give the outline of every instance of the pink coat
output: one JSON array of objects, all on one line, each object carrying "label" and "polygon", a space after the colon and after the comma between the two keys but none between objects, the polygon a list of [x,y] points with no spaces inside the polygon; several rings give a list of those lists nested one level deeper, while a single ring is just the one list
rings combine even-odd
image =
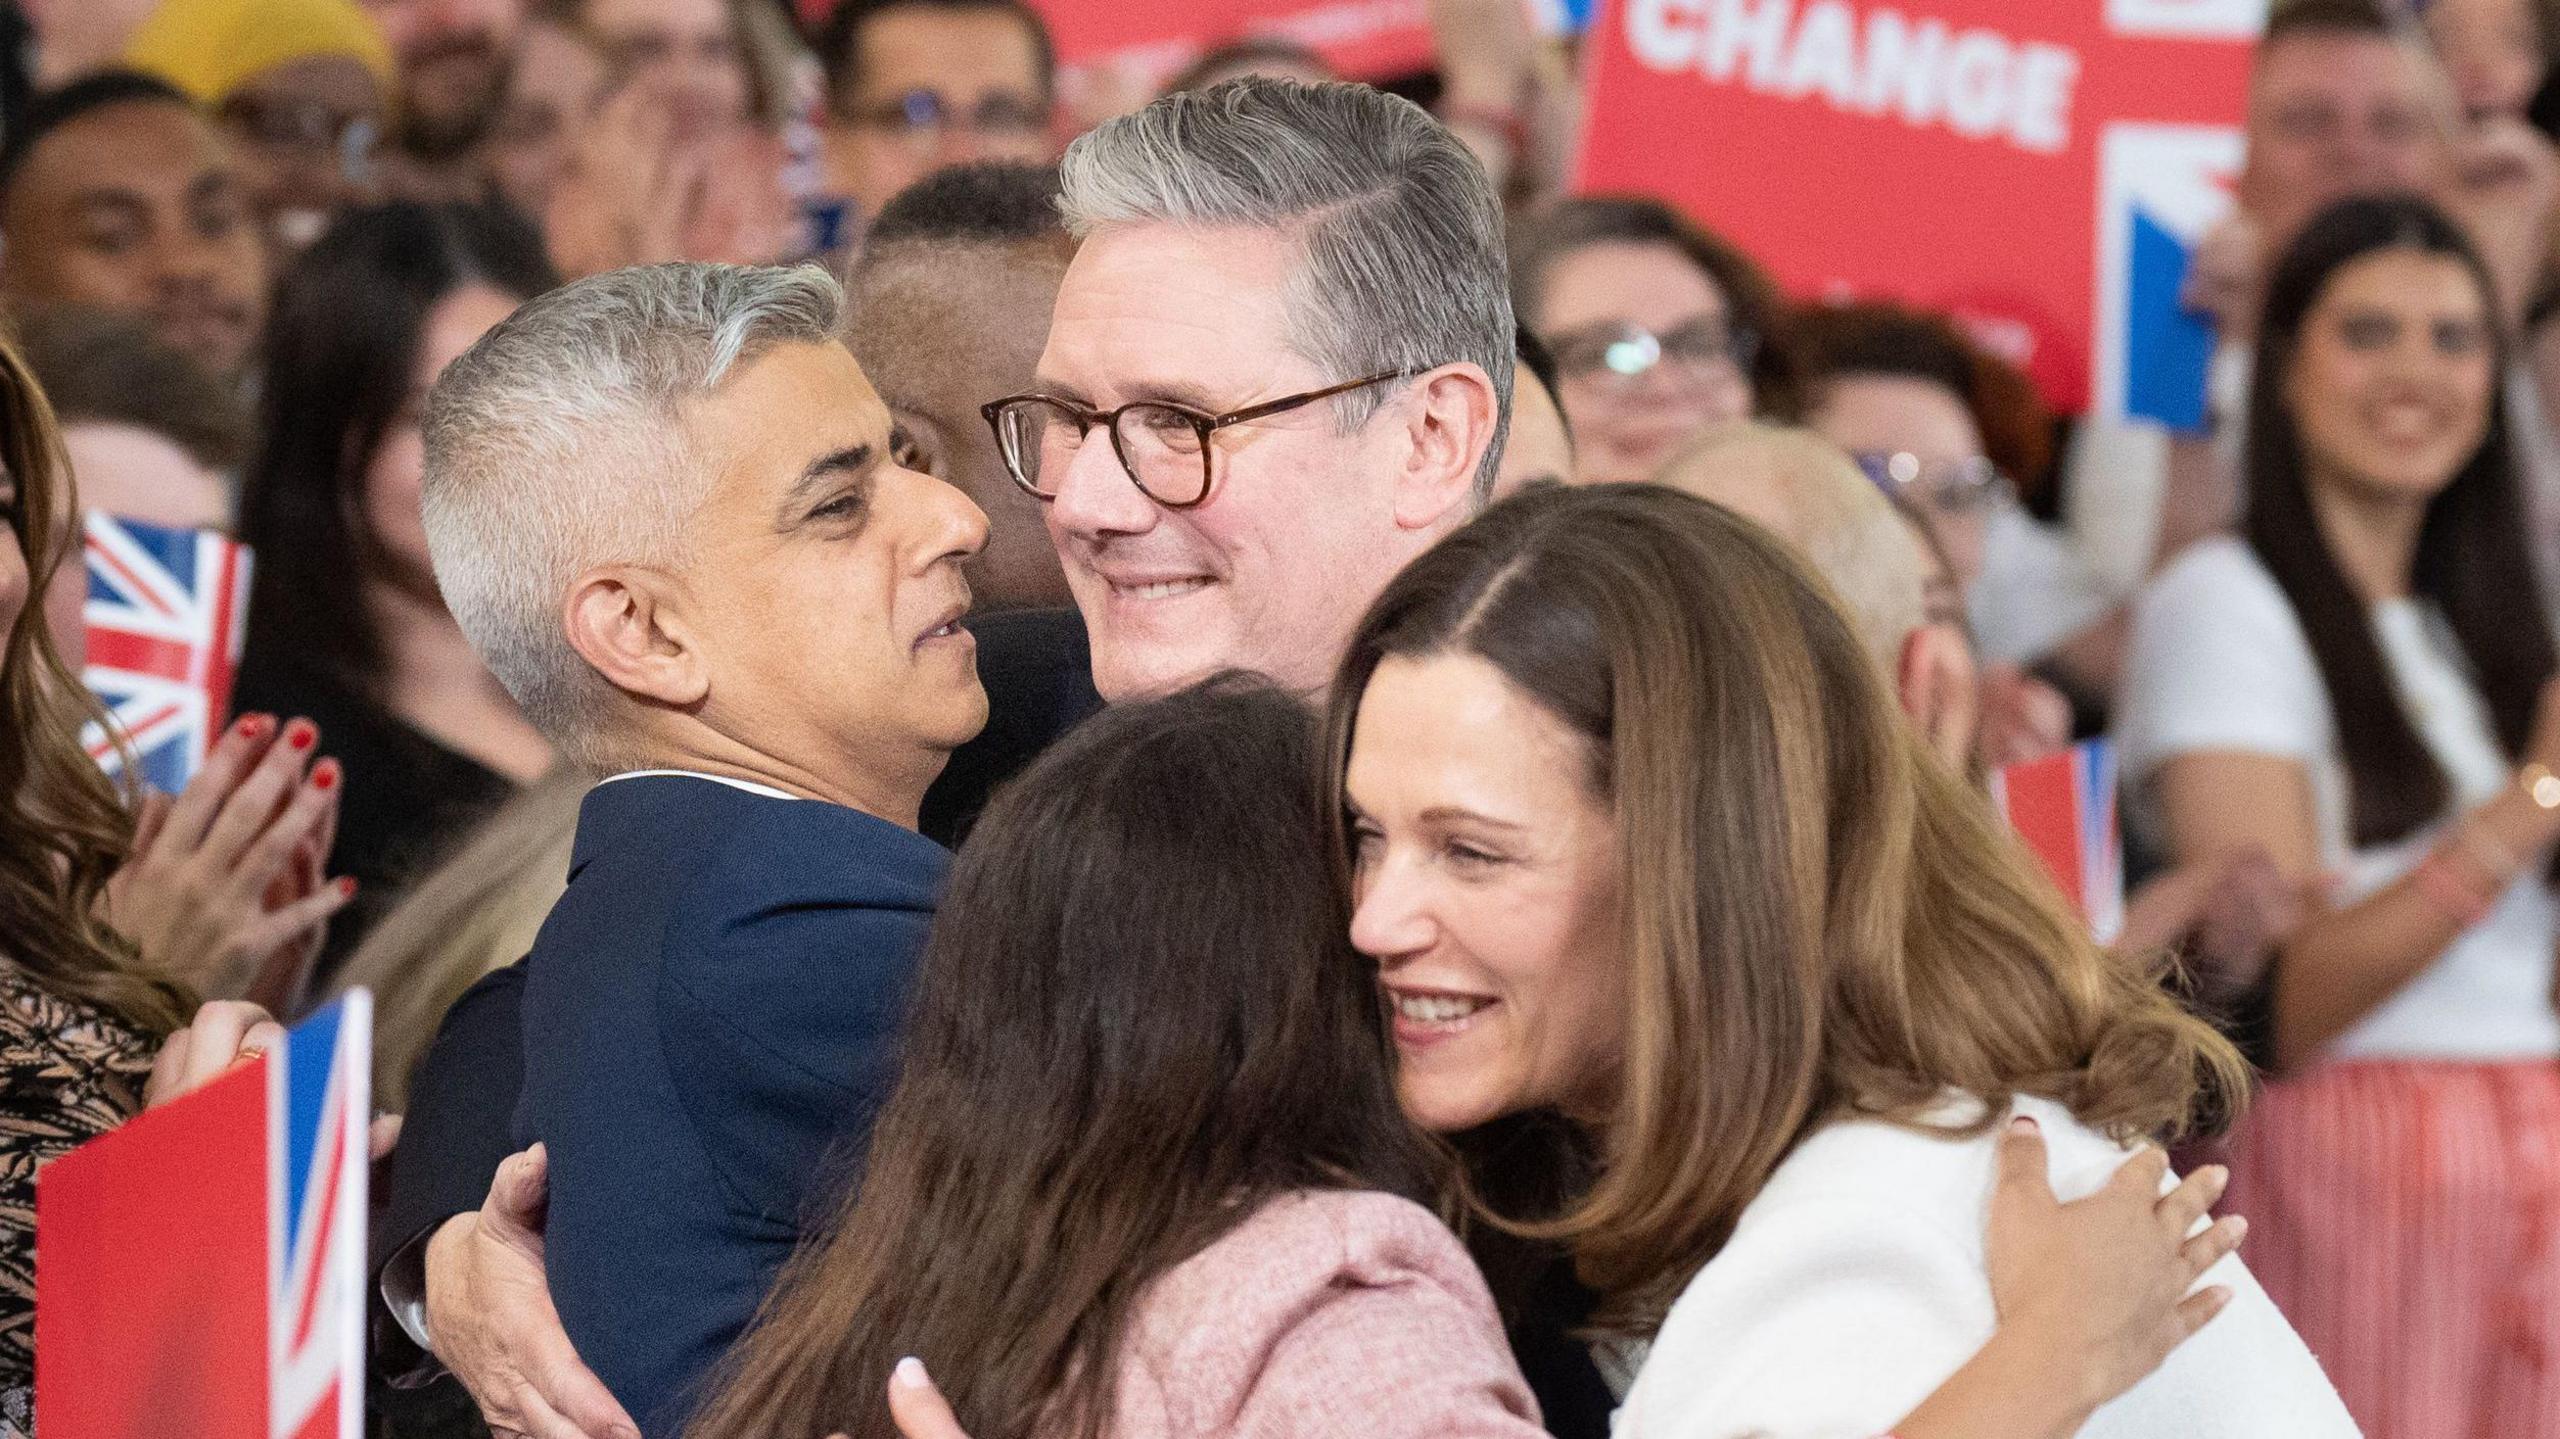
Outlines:
[{"label": "pink coat", "polygon": [[1157,1281],[1141,1308],[1120,1364],[1112,1439],[1320,1439],[1358,1435],[1365,1439],[1536,1439],[1543,1434],[1535,1404],[1511,1356],[1485,1283],[1455,1236],[1427,1209],[1377,1192],[1302,1191],[1273,1200],[1228,1235]]}]

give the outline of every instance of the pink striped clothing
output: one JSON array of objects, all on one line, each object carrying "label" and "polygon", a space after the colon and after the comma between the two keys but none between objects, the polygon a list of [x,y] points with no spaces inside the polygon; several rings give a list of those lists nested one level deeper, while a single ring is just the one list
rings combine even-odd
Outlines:
[{"label": "pink striped clothing", "polygon": [[2250,1217],[2249,1265],[2318,1357],[2368,1439],[2560,1439],[2560,1061],[2466,1062],[2392,1059],[2337,1062],[2267,1088],[2232,1143],[2233,1182],[2224,1209]]},{"label": "pink striped clothing", "polygon": [[1511,1356],[1485,1283],[1457,1238],[1429,1210],[1376,1191],[1300,1191],[1272,1200],[1228,1234],[1157,1281],[1147,1293],[1120,1361],[1111,1439],[1399,1439],[1543,1439],[1536,1406]]}]

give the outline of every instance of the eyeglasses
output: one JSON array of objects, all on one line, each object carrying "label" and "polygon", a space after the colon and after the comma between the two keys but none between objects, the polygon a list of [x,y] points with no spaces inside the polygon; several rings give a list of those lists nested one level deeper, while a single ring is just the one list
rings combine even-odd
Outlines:
[{"label": "eyeglasses", "polygon": [[881,103],[847,109],[840,117],[849,123],[890,133],[895,137],[918,143],[932,143],[951,129],[967,130],[982,136],[1020,137],[1044,133],[1050,120],[1046,108],[1023,96],[1009,93],[991,94],[966,111],[932,89],[915,89]]},{"label": "eyeglasses", "polygon": [[1852,457],[1870,480],[1889,494],[1898,494],[1926,509],[1953,516],[1971,515],[2015,502],[2015,488],[1990,460],[1980,456],[1926,463],[1909,452],[1867,452]]},{"label": "eyeglasses", "polygon": [[1211,435],[1230,426],[1276,415],[1365,387],[1408,378],[1414,371],[1386,372],[1220,414],[1211,414],[1169,402],[1135,401],[1106,412],[1049,394],[1026,394],[988,402],[980,411],[993,431],[1011,478],[1026,492],[1043,501],[1053,500],[1078,449],[1095,425],[1107,428],[1123,470],[1142,493],[1169,509],[1187,509],[1206,501],[1212,487]]},{"label": "eyeglasses", "polygon": [[1758,357],[1759,337],[1748,328],[1719,319],[1701,318],[1657,334],[1633,323],[1601,326],[1554,336],[1550,343],[1561,379],[1615,388],[1627,387],[1659,368],[1667,377],[1691,383],[1742,377]]},{"label": "eyeglasses", "polygon": [[383,138],[379,125],[371,117],[349,114],[318,101],[279,99],[241,93],[224,102],[219,115],[236,127],[250,144],[273,151],[295,151],[306,155],[331,157],[343,177],[353,183],[368,183],[375,154]]}]

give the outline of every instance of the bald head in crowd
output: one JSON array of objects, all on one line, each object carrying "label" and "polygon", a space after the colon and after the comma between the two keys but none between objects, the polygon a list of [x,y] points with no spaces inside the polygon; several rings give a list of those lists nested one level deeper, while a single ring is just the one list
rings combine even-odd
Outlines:
[{"label": "bald head in crowd", "polygon": [[1012,482],[980,407],[989,400],[1030,390],[1059,289],[1074,248],[1057,208],[1057,167],[988,162],[945,168],[900,194],[881,212],[849,280],[846,342],[914,446],[911,463],[962,490],[990,517],[990,540],[968,570],[981,609],[1059,606],[1073,602],[1038,501]]},{"label": "bald head in crowd", "polygon": [[1766,527],[1799,551],[1838,596],[1902,706],[1941,758],[1962,766],[1971,752],[1974,726],[1974,665],[1968,641],[1955,627],[1930,622],[1925,599],[1930,559],[1905,518],[1843,452],[1805,429],[1744,421],[1708,432],[1675,457],[1657,477],[1658,482],[1725,506]]}]

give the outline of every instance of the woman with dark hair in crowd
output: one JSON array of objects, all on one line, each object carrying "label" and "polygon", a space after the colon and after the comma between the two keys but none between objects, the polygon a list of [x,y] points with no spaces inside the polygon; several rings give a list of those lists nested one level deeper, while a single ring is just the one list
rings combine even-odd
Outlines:
[{"label": "woman with dark hair in crowd", "polygon": [[[858,1194],[783,1278],[691,1433],[703,1439],[889,1429],[878,1400],[900,1356],[922,1356],[976,1432],[993,1435],[1527,1435],[1539,1432],[1481,1279],[1428,1211],[1435,1170],[1411,1125],[1464,1130],[1509,1108],[1558,1109],[1651,1148],[1622,1172],[1614,1139],[1590,1202],[1605,1217],[1583,1266],[1635,1315],[1669,1300],[1797,1134],[1851,1099],[1934,1107],[1940,1095],[1844,1059],[1817,1074],[1798,1035],[1812,1020],[1739,1002],[1795,985],[1812,954],[1751,951],[1769,973],[1712,976],[1736,987],[1721,1024],[1697,1004],[1708,958],[1674,997],[1688,1017],[1659,1047],[1655,994],[1572,965],[1550,966],[1549,1006],[1515,989],[1519,1020],[1397,990],[1412,958],[1375,928],[1408,860],[1380,847],[1371,726],[1445,745],[1399,777],[1481,805],[1470,741],[1519,717],[1466,695],[1425,715],[1362,712],[1350,784],[1361,801],[1363,917],[1348,916],[1349,873],[1318,835],[1339,832],[1307,715],[1273,690],[1227,684],[1110,710],[1062,742],[1001,797],[959,856],[918,983],[901,1083],[878,1123]],[[1974,1293],[1912,1334],[1893,1389],[1837,1433],[2058,1435],[2142,1374],[2218,1301],[2179,1299],[2234,1238],[2220,1229],[2184,1248],[2211,1178],[2160,1202],[2157,1158],[2133,1163],[2102,1205],[2063,1215],[2044,1188],[2042,1149],[2017,1143],[2007,1155],[2011,1230],[1982,1272],[1982,1184],[1930,1217],[1970,1239]],[[1932,1021],[2006,986],[2015,1022],[1971,1021],[1943,1049],[1992,1044],[1964,1073],[2004,1106],[2012,1072],[2131,1132],[2169,1123],[2227,1051],[2131,977],[2110,977],[2054,902],[2029,897],[2021,924],[2067,962],[2048,975],[2022,950],[1969,974],[1914,973]],[[1517,550],[1555,515],[1634,509],[1635,527],[1745,527],[1668,490],[1548,490],[1500,506],[1389,595],[1366,634],[1401,651],[1430,616],[1478,613],[1484,575],[1586,564],[1594,547],[1645,551],[1615,577],[1669,586],[1650,598],[1612,588],[1608,603],[1667,624],[1728,570],[1718,549],[1605,531],[1550,559]],[[1508,960],[1541,943],[1614,964],[1613,861],[1595,848],[1589,804],[1532,816],[1503,842],[1541,847],[1541,859],[1506,869],[1435,802],[1420,865],[1459,887]],[[1680,808],[1749,809],[1737,842],[1764,842],[1791,790],[1757,801],[1708,787],[1765,778],[1765,749],[1701,766],[1703,715],[1682,712],[1627,773]],[[1546,580],[1509,592],[1496,648],[1586,643],[1604,627],[1594,611],[1548,604]],[[1585,772],[1574,745],[1504,734],[1501,763],[1521,794],[1576,793]],[[1872,677],[1853,726],[1882,756],[1835,777],[1909,806],[1881,771],[1916,764]],[[1969,803],[1928,835],[1948,854],[1987,855],[2007,885],[2030,873]],[[1699,867],[1667,902],[1676,910],[1720,872],[1645,800],[1635,844]],[[1845,905],[1872,889],[1911,841],[1889,821],[1837,882]],[[1481,1112],[1437,1089],[1454,1049],[1490,1071],[1503,1101]],[[1717,932],[1764,940],[1807,916],[1764,914],[1718,887]],[[1617,1116],[1583,1107],[1583,1080],[1649,1062],[1688,1076],[1630,1079]],[[1383,1045],[1378,973],[1353,944],[1385,951],[1403,1061],[1402,1109]],[[1789,1397],[1866,1356],[1797,1354],[1772,1384]],[[2094,1190],[2123,1154],[2089,1135],[2064,1182]],[[1985,940],[1979,909],[1959,900],[1913,911]],[[1872,664],[1843,621],[1822,669]],[[2215,1331],[2226,1344],[2272,1321],[2259,1299]],[[1763,860],[1740,883],[1751,895],[1785,892]],[[1792,1066],[1801,1080],[1775,1100],[1761,1079]],[[1560,885],[1555,854],[1594,859],[1588,866]],[[902,1411],[931,1392],[910,1377],[895,1388]],[[1639,948],[1676,913],[1634,920]],[[1829,1257],[1868,1234],[1853,1214]],[[1731,691],[1708,696],[1731,711],[1763,703]],[[1798,606],[1828,604],[1798,575]],[[1881,919],[1847,917],[1862,942]]]},{"label": "woman with dark hair in crowd", "polygon": [[2069,702],[2050,686],[2025,674],[2018,661],[2115,608],[2061,538],[2040,526],[2018,506],[2017,476],[2040,476],[2050,464],[2050,415],[2024,375],[1979,348],[1944,315],[1884,303],[1808,306],[1794,318],[1798,352],[1804,367],[1807,424],[1856,459],[1876,484],[1927,515],[1936,543],[1949,558],[1973,636],[1984,652],[1980,699],[1982,760],[1993,767],[2033,758],[2069,741],[2073,718]]},{"label": "woman with dark hair in crowd", "polygon": [[2347,200],[2314,219],[2273,270],[2249,415],[2244,534],[2191,546],[2141,600],[2120,723],[2125,776],[2162,839],[2182,858],[2256,845],[2298,879],[2331,876],[2334,892],[2278,949],[2270,994],[2273,1056],[2280,1072],[2234,1146],[2235,1203],[2259,1222],[2264,1281],[2325,1358],[2366,1432],[2379,1436],[2560,1435],[2560,1248],[2551,1239],[2560,1196],[2560,1015],[2554,1008],[2555,906],[2549,853],[2560,834],[2560,707],[2552,635],[2537,603],[2501,389],[2508,349],[2489,275],[2460,230],[2422,200]]},{"label": "woman with dark hair in crowd", "polygon": [[1704,428],[1756,414],[1791,417],[1797,400],[1796,374],[1776,287],[1747,255],[1655,200],[1639,197],[1591,197],[1562,200],[1525,226],[1514,245],[1513,284],[1518,317],[1554,354],[1560,377],[1559,399],[1575,438],[1582,482],[1649,479],[1674,451]]},{"label": "woman with dark hair in crowd", "polygon": [[452,839],[553,763],[552,752],[481,664],[441,601],[428,557],[420,510],[422,397],[442,368],[520,303],[554,284],[537,236],[496,210],[396,204],[352,212],[309,250],[280,283],[268,332],[260,449],[243,483],[239,532],[256,556],[245,656],[233,702],[239,710],[309,715],[348,774],[338,864],[361,885],[355,901],[330,931],[322,977]]},{"label": "woman with dark hair in crowd", "polygon": [[[104,717],[53,648],[41,601],[57,573],[78,569],[72,516],[77,513],[50,408],[14,348],[0,341],[0,512],[8,526],[0,551],[0,1439],[25,1439],[32,1429],[35,1179],[41,1164],[112,1128],[140,1108],[162,1041],[185,1026],[196,988],[240,987],[276,953],[291,967],[343,894],[318,882],[310,835],[324,825],[331,791],[289,746],[236,726],[218,742],[201,778],[137,840],[135,816],[79,740],[82,724]],[[267,905],[271,881],[291,870],[310,869],[308,880]]]}]

